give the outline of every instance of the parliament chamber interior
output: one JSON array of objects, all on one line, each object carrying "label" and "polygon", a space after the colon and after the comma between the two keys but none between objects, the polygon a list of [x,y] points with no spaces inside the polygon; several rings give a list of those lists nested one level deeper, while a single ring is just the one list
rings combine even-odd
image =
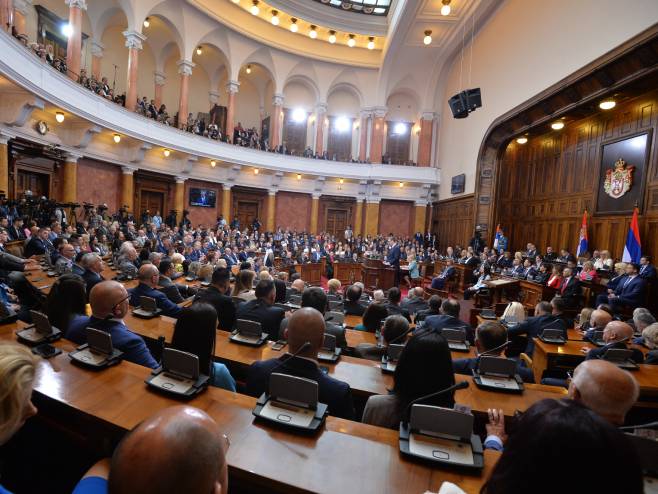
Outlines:
[{"label": "parliament chamber interior", "polygon": [[487,493],[658,493],[658,215],[658,0],[0,0],[0,494],[327,493]]}]

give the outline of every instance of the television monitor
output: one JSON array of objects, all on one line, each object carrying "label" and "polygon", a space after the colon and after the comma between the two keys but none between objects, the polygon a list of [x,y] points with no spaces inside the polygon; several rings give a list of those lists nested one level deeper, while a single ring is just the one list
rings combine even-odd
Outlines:
[{"label": "television monitor", "polygon": [[466,178],[465,174],[461,174],[453,177],[452,176],[451,191],[452,194],[456,194],[463,193],[465,189],[465,178]]},{"label": "television monitor", "polygon": [[192,206],[205,207],[209,207],[214,208],[216,204],[216,191],[211,189],[191,188],[189,195],[189,205]]}]

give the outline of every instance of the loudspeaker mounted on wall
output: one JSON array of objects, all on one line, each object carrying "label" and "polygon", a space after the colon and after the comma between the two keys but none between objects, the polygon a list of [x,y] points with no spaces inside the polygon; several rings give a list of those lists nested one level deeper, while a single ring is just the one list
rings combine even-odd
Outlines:
[{"label": "loudspeaker mounted on wall", "polygon": [[469,113],[474,111],[482,106],[481,93],[480,88],[474,88],[465,90],[451,97],[448,102],[454,118],[458,118],[459,119],[467,117]]}]

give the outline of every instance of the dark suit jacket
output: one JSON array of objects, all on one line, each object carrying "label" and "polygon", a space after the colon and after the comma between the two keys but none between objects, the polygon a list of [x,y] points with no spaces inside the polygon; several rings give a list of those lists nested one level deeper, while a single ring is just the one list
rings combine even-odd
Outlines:
[{"label": "dark suit jacket", "polygon": [[7,230],[9,238],[13,241],[16,240],[22,240],[26,238],[25,233],[21,230],[23,229],[17,229],[12,225]]},{"label": "dark suit jacket", "polygon": [[575,307],[579,303],[581,295],[581,285],[580,281],[575,276],[571,276],[565,286],[566,280],[563,280],[560,289],[558,290],[558,294],[564,300],[567,307]]},{"label": "dark suit jacket", "polygon": [[[453,360],[453,369],[456,374],[465,375],[473,375],[473,371],[476,370],[478,358],[466,358]],[[534,383],[534,375],[531,369],[522,366],[520,361],[517,361],[517,373],[525,383]]]},{"label": "dark suit jacket", "polygon": [[365,306],[358,302],[352,302],[345,299],[343,303],[344,307],[344,313],[347,315],[351,315],[362,316],[365,311]]},{"label": "dark suit jacket", "polygon": [[285,314],[283,310],[277,307],[269,306],[263,299],[255,299],[241,304],[238,309],[236,318],[260,322],[262,327],[262,331],[268,333],[269,340],[277,340],[280,326]]},{"label": "dark suit jacket", "polygon": [[65,335],[67,339],[79,345],[87,343],[86,332],[86,328],[89,327],[110,333],[113,346],[124,353],[125,360],[144,366],[156,369],[159,365],[152,356],[143,339],[138,335],[132,332],[121,322],[113,319],[107,320],[99,319],[95,317],[78,316],[70,323]]},{"label": "dark suit jacket", "polygon": [[627,282],[628,277],[625,277],[619,281],[615,289],[615,293],[618,297],[618,301],[623,304],[634,308],[640,306],[645,302],[646,284],[646,280],[638,276]]},{"label": "dark suit jacket", "polygon": [[[274,371],[279,373],[288,374],[313,380],[318,383],[318,401],[328,405],[328,410],[331,415],[351,420],[354,420],[355,413],[350,386],[346,383],[335,379],[323,373],[315,362],[304,358],[292,358],[288,355],[283,355],[281,358],[255,362],[250,366],[247,376],[246,393],[257,398],[269,390],[269,376]],[[275,369],[282,362],[281,366]]]},{"label": "dark suit jacket", "polygon": [[159,291],[163,292],[167,297],[171,301],[176,304],[180,303],[184,301],[184,299],[179,289],[179,286],[175,283],[169,278],[161,275],[159,281],[160,286]]},{"label": "dark suit jacket", "polygon": [[142,283],[139,283],[138,286],[129,290],[130,296],[130,305],[137,308],[140,304],[140,297],[145,296],[150,297],[155,299],[157,307],[163,311],[162,315],[173,317],[178,317],[182,310],[179,306],[175,304],[161,291],[153,289]]},{"label": "dark suit jacket", "polygon": [[424,321],[426,317],[435,315],[439,315],[441,314],[437,311],[433,311],[432,309],[428,308],[429,309],[419,311],[416,313],[416,317],[415,319],[416,323],[421,322],[419,321]]},{"label": "dark suit jacket", "polygon": [[104,280],[102,276],[96,273],[89,270],[85,270],[82,275],[82,277],[86,285],[86,292],[88,297],[91,290],[94,286]]},{"label": "dark suit jacket", "polygon": [[45,243],[39,238],[35,236],[30,238],[25,248],[24,255],[27,259],[28,258],[34,255],[41,255],[47,252],[47,247]]},{"label": "dark suit jacket", "polygon": [[[333,335],[336,339],[336,347],[343,349],[347,348],[346,332],[344,327],[325,320],[325,334]],[[287,327],[288,323],[288,318],[284,318],[281,322],[279,332],[279,340],[285,340],[284,333]]]},{"label": "dark suit jacket", "polygon": [[400,248],[397,243],[393,248],[389,250],[386,260],[390,265],[394,267],[399,268],[401,255]]},{"label": "dark suit jacket", "polygon": [[408,310],[398,305],[395,305],[388,303],[385,305],[389,315],[401,315],[406,318],[409,322],[411,322],[411,318]]},{"label": "dark suit jacket", "polygon": [[643,353],[639,350],[635,348],[630,348],[623,342],[617,342],[613,343],[610,343],[602,347],[594,348],[587,353],[586,360],[595,359],[600,359],[604,355],[607,350],[611,348],[616,349],[629,349],[633,351],[631,358],[635,363],[640,364],[644,363],[644,357]]},{"label": "dark suit jacket", "polygon": [[217,312],[218,316],[218,327],[223,330],[227,331],[231,331],[235,328],[236,313],[236,309],[231,297],[223,294],[215,287],[211,285],[204,290],[199,291],[194,300],[194,303],[199,302],[207,303],[213,306]]},{"label": "dark suit jacket", "polygon": [[650,264],[648,264],[648,265],[640,267],[640,273],[639,273],[641,277],[647,280],[652,280],[656,279],[657,275],[657,274],[656,270],[654,266]]},{"label": "dark suit jacket", "polygon": [[464,329],[466,332],[466,336],[471,345],[474,344],[474,330],[469,324],[464,322],[457,318],[443,314],[425,317],[423,326],[423,330],[430,330],[439,332],[443,329]]},{"label": "dark suit jacket", "polygon": [[658,365],[658,350],[652,350],[646,354],[646,358],[644,362],[645,364],[649,364]]},{"label": "dark suit jacket", "polygon": [[565,340],[567,337],[567,328],[563,320],[559,317],[551,315],[544,315],[540,316],[530,317],[523,322],[513,327],[508,328],[508,334],[510,338],[514,336],[527,335],[528,341],[525,352],[529,355],[532,355],[534,348],[534,343],[533,339],[541,334],[544,329],[558,329],[562,330]]},{"label": "dark suit jacket", "polygon": [[283,280],[275,279],[274,282],[276,291],[276,295],[275,302],[278,303],[284,303],[286,300],[286,285],[284,281]]},{"label": "dark suit jacket", "polygon": [[415,297],[412,299],[406,298],[402,300],[401,304],[400,304],[402,308],[407,310],[410,314],[418,313],[419,311],[428,309],[428,303],[420,297]]}]

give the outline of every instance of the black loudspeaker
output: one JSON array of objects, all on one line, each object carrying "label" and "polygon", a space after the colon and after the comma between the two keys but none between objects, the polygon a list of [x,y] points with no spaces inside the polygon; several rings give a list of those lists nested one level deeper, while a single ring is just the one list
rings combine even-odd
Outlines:
[{"label": "black loudspeaker", "polygon": [[454,118],[459,118],[457,119],[466,118],[468,115],[467,102],[466,93],[462,92],[451,97],[448,102]]},{"label": "black loudspeaker", "polygon": [[481,93],[480,88],[475,88],[469,89],[461,93],[466,95],[466,107],[469,113],[474,111],[482,106]]}]

